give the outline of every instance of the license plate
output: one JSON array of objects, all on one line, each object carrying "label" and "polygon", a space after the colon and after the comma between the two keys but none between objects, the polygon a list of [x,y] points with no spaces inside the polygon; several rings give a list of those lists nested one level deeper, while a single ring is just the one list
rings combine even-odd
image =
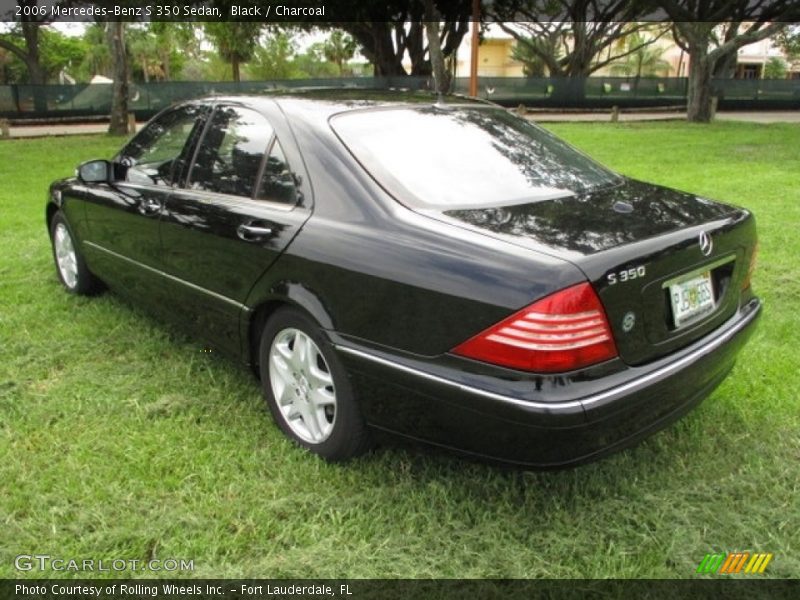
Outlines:
[{"label": "license plate", "polygon": [[686,323],[695,319],[700,316],[713,311],[715,304],[710,270],[695,277],[669,285],[669,289],[675,328],[679,327]]}]

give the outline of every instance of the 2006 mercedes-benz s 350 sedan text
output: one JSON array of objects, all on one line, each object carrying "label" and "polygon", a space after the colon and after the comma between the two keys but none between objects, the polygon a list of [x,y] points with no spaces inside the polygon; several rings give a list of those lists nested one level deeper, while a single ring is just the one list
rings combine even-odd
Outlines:
[{"label": "2006 mercedes-benz s 350 sedan text", "polygon": [[297,443],[330,460],[346,459],[366,449],[373,432],[384,431],[498,461],[541,468],[582,463],[633,443],[676,420],[707,396],[730,371],[761,310],[750,284],[756,249],[755,219],[747,210],[621,176],[607,169],[543,129],[492,104],[456,97],[438,98],[421,93],[313,90],[291,94],[207,98],[177,105],[155,116],[113,159],[82,163],[75,177],[52,183],[46,213],[58,275],[69,292],[87,294],[104,285],[184,327],[257,368],[267,403],[279,427]]}]

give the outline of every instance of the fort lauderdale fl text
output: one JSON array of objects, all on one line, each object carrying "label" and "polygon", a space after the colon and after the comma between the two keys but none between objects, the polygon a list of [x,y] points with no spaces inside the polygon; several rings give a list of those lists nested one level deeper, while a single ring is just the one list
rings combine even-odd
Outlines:
[{"label": "fort lauderdale fl text", "polygon": [[[79,596],[100,597],[103,593],[106,597],[118,595],[134,595],[138,597],[157,597],[160,591],[163,595],[183,597],[201,595],[206,598],[213,596],[225,596],[227,591],[246,596],[266,595],[271,596],[337,596],[336,591],[333,586],[325,584],[301,585],[292,584],[274,585],[243,585],[233,588],[204,584],[177,585],[173,584],[151,585],[138,583],[134,584],[123,583],[104,585],[52,584],[50,586],[37,584],[32,585],[22,584],[15,584],[15,593],[17,597],[34,596],[44,596],[49,593],[54,596]],[[347,584],[341,584],[338,590],[338,595],[350,597],[353,593]]]},{"label": "fort lauderdale fl text", "polygon": [[268,19],[272,16],[276,18],[291,17],[325,17],[325,5],[310,7],[298,7],[282,5],[270,5],[264,6],[250,5],[244,6],[234,5],[230,6],[226,15],[216,6],[200,6],[157,4],[136,7],[99,5],[92,4],[87,6],[65,6],[55,5],[50,7],[42,6],[31,7],[16,5],[17,16],[48,16],[54,18],[92,18],[96,17],[121,18],[162,18],[177,17],[200,18],[240,18],[244,17]]}]

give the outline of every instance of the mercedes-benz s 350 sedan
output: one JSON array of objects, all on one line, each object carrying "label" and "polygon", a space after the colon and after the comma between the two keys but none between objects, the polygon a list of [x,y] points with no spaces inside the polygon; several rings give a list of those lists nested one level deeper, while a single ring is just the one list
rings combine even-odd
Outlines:
[{"label": "mercedes-benz s 350 sedan", "polygon": [[85,162],[74,177],[53,183],[45,212],[59,278],[68,291],[85,295],[105,285],[257,368],[267,403],[279,427],[299,444],[332,461],[363,452],[376,429],[491,459],[528,466],[551,467],[580,463],[631,444],[677,419],[708,395],[726,377],[761,310],[750,284],[756,249],[755,220],[747,210],[627,178],[609,170],[541,128],[492,104],[455,97],[435,100],[428,94],[311,91],[287,95],[210,98],[181,104],[161,112],[112,159]]}]

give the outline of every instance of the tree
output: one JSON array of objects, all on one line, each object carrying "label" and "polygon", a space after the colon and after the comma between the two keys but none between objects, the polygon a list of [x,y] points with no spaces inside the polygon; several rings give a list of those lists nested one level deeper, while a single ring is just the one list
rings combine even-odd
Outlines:
[{"label": "tree", "polygon": [[334,64],[325,59],[324,55],[322,42],[317,42],[310,45],[305,52],[295,56],[294,61],[298,75],[307,78],[327,78],[339,75],[341,74]]},{"label": "tree", "polygon": [[233,81],[237,82],[241,81],[240,65],[250,61],[254,53],[257,42],[262,30],[263,24],[259,22],[237,21],[226,21],[224,22],[211,22],[205,23],[205,31],[223,59],[231,65]]},{"label": "tree", "polygon": [[[702,3],[691,0],[660,0],[660,5],[673,22],[673,36],[678,44],[690,56],[687,107],[687,119],[692,122],[707,122],[711,121],[712,91],[712,77],[719,61],[729,60],[731,55],[735,56],[739,48],[766,38],[778,32],[785,27],[784,21],[797,10],[796,4],[789,0],[708,0]],[[717,45],[713,47],[719,28],[728,23],[726,34]]]},{"label": "tree", "polygon": [[[59,73],[63,70],[76,68],[82,63],[86,50],[86,45],[82,39],[65,35],[58,30],[43,26],[39,28],[38,51],[38,59],[43,83],[47,83],[58,77]],[[18,55],[0,48],[2,56],[1,60],[5,69],[4,76],[6,83],[31,83],[28,68]],[[19,27],[18,30],[3,34],[0,38],[15,44],[19,39]]]},{"label": "tree", "polygon": [[[12,53],[24,63],[27,69],[29,82],[35,85],[41,85],[47,82],[40,61],[39,35],[41,26],[46,23],[45,18],[32,15],[38,5],[38,0],[18,0],[17,5],[23,9],[23,15],[12,31],[13,36],[21,41],[16,42],[4,37],[0,39],[0,48]],[[47,110],[46,96],[39,89],[35,89],[34,94],[34,103],[36,111],[43,111]]]},{"label": "tree", "polygon": [[769,79],[785,79],[788,71],[786,62],[779,57],[772,57],[766,62],[764,70],[764,78]]},{"label": "tree", "polygon": [[288,79],[296,76],[296,67],[293,62],[297,47],[293,34],[289,32],[280,30],[275,30],[263,37],[254,52],[248,71],[249,75],[258,80],[281,79]]},{"label": "tree", "polygon": [[434,89],[439,94],[444,94],[449,92],[450,84],[450,76],[446,68],[444,56],[442,51],[439,27],[439,22],[440,16],[434,5],[434,0],[425,0],[425,26],[430,58],[434,79]]},{"label": "tree", "polygon": [[171,80],[175,74],[181,70],[187,59],[197,58],[199,53],[199,43],[195,36],[196,29],[193,23],[152,22],[147,24],[132,26],[128,29],[128,46],[134,73],[140,73],[145,83],[151,79],[164,80]]},{"label": "tree", "polygon": [[125,43],[125,34],[126,24],[122,22],[106,22],[106,31],[111,58],[113,79],[112,102],[109,129],[109,133],[116,135],[125,135],[129,134],[128,121],[129,73],[127,49]]},{"label": "tree", "polygon": [[323,42],[321,48],[324,58],[337,66],[340,76],[343,75],[344,64],[354,57],[357,47],[355,40],[344,31],[337,29],[331,32],[327,39]]},{"label": "tree", "polygon": [[144,28],[135,27],[131,27],[128,32],[128,36],[127,44],[133,64],[133,71],[140,70],[144,82],[149,82],[151,76],[157,79],[165,79],[164,71],[160,64],[159,54],[155,37],[151,32]]},{"label": "tree", "polygon": [[201,50],[201,41],[198,36],[200,29],[193,22],[151,22],[148,27],[155,36],[155,44],[165,80],[169,81],[175,78],[188,62],[200,60]]},{"label": "tree", "polygon": [[[735,76],[738,59],[737,52],[731,51],[719,57],[713,66],[712,79],[731,79]],[[717,48],[733,39],[739,34],[742,22],[731,22],[722,24],[712,30],[711,43],[711,48]]]},{"label": "tree", "polygon": [[96,75],[110,76],[112,71],[110,47],[107,42],[107,37],[104,24],[97,23],[93,23],[88,26],[84,32],[83,37],[85,48],[84,56],[78,68],[78,77],[83,80],[90,80]]},{"label": "tree", "polygon": [[547,67],[545,61],[541,56],[554,56],[557,60],[562,53],[561,36],[557,33],[550,36],[545,36],[540,38],[532,37],[524,41],[516,41],[512,50],[511,57],[514,60],[523,63],[523,72],[526,77],[543,77],[547,76]]},{"label": "tree", "polygon": [[782,50],[789,60],[793,61],[800,59],[800,24],[790,24],[775,36],[775,43]]},{"label": "tree", "polygon": [[645,29],[652,28],[652,23],[638,22],[644,11],[641,4],[627,0],[607,0],[603,2],[588,0],[497,0],[490,9],[489,16],[498,20],[499,26],[529,52],[540,59],[547,68],[551,77],[585,77],[602,68],[658,41],[665,31],[661,30],[648,37],[640,36],[636,38],[640,44],[621,45],[617,42]]},{"label": "tree", "polygon": [[[354,38],[362,55],[373,65],[373,75],[378,76],[430,76],[432,71],[424,24],[424,0],[382,0],[378,2],[365,2],[355,3],[351,0],[327,0],[325,4],[332,14],[337,14],[338,8],[353,21],[345,22],[315,23],[319,27],[344,30]],[[464,36],[468,33],[471,10],[471,0],[451,0],[438,6],[440,17],[440,37],[443,56],[447,60],[454,56]],[[403,63],[406,57],[411,67],[407,70]]]},{"label": "tree", "polygon": [[669,72],[670,63],[662,58],[666,48],[645,45],[642,34],[637,32],[626,38],[625,47],[634,49],[624,60],[611,65],[611,73],[629,76],[634,76],[636,80],[643,76],[663,75]]},{"label": "tree", "polygon": [[643,4],[630,0],[606,0],[599,2],[592,0],[495,0],[487,15],[497,21],[499,26],[516,40],[518,56],[528,55],[539,59],[551,76],[562,80],[556,84],[554,95],[566,101],[580,101],[584,95],[585,78],[596,71],[635,52],[640,48],[652,45],[664,34],[665,29],[650,36],[639,38],[641,46],[619,46],[618,41],[639,31],[652,27],[652,23],[638,22],[646,11]]}]

